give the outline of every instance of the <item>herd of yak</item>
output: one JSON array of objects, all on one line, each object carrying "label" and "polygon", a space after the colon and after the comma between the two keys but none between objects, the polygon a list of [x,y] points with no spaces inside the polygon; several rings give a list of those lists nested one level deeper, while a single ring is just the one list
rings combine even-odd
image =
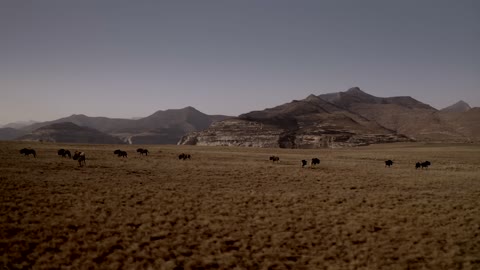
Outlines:
[{"label": "herd of yak", "polygon": [[[72,156],[70,151],[65,149],[58,149],[58,155],[65,157],[72,158],[79,161],[79,166],[86,165],[86,158],[84,152],[75,151],[74,155]],[[36,158],[36,152],[34,149],[24,148],[19,151],[26,156],[32,155]],[[423,162],[418,162],[414,165],[416,169],[421,168],[421,169],[426,168],[432,164],[428,161]],[[114,151],[115,156],[127,158],[128,156],[127,152],[119,149]],[[181,153],[178,157],[178,159],[183,160],[192,159],[190,154]],[[149,151],[147,149],[139,148],[138,147],[137,152],[141,155],[148,155]],[[311,166],[320,165],[320,159],[318,158],[311,158]],[[270,156],[269,160],[274,163],[280,161],[280,158],[277,156]],[[385,167],[389,167],[393,165],[394,162],[391,160],[385,160]],[[308,165],[308,160],[301,160],[302,168]]]},{"label": "herd of yak", "polygon": [[[78,160],[80,166],[86,165],[86,161],[85,152],[75,151],[73,157],[70,151],[62,148],[57,151],[58,155],[63,157],[64,158],[69,157],[67,158],[72,158],[75,160]],[[22,154],[26,156],[33,155],[34,158],[36,158],[36,151],[33,149],[28,148],[24,148],[20,150],[20,154]],[[128,157],[128,156],[127,152],[119,149],[118,149],[113,152],[113,153],[119,157],[124,157],[124,158]],[[191,155],[183,153],[178,156],[179,160],[184,160],[191,159]],[[139,148],[136,151],[141,155],[145,155],[147,156],[149,152],[147,149]]]}]

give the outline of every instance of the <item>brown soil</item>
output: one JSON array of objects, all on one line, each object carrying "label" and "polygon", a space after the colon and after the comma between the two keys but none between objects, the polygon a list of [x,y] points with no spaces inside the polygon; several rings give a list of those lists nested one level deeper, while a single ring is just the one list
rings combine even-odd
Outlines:
[{"label": "brown soil", "polygon": [[[322,269],[480,269],[480,145],[393,144],[341,150],[308,150],[170,146],[148,146],[151,156],[138,156],[135,146],[42,144],[19,142],[0,142],[0,269],[32,268],[37,269],[67,268],[78,269]],[[57,156],[56,151],[60,148],[85,151],[87,167],[80,167],[77,162]],[[301,159],[321,158],[320,166],[301,168]],[[37,158],[21,156],[18,150],[30,146],[37,150]],[[414,162],[428,160],[433,164],[429,169],[415,170]],[[112,152],[119,148],[128,152],[128,158],[119,158]],[[191,154],[192,160],[178,160],[177,155],[183,152]],[[272,155],[280,156],[280,162],[274,164],[268,159]],[[391,158],[395,164],[385,169],[384,162]]]}]

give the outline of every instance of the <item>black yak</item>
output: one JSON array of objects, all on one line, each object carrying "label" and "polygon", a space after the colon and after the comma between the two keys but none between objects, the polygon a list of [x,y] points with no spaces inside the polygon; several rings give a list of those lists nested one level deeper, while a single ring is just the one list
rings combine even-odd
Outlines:
[{"label": "black yak", "polygon": [[118,149],[114,151],[114,155],[115,154],[119,157],[127,157],[127,152],[125,151],[123,151],[119,149]]},{"label": "black yak", "polygon": [[75,152],[73,156],[73,160],[78,160],[80,168],[82,165],[82,164],[86,166],[86,159],[85,154],[84,152],[76,151]]},{"label": "black yak", "polygon": [[29,156],[31,153],[34,157],[35,159],[36,157],[36,153],[34,149],[32,149],[24,148],[20,150],[20,153],[26,155],[24,156]]},{"label": "black yak", "polygon": [[63,149],[59,149],[57,153],[64,158],[68,156],[68,158],[71,158],[71,152],[69,150]]},{"label": "black yak", "polygon": [[386,160],[385,163],[385,167],[389,167],[393,165],[393,161],[391,160]]},{"label": "black yak", "polygon": [[417,162],[415,166],[416,169],[420,168],[424,169],[422,168],[427,168],[427,170],[429,165],[430,167],[431,163],[428,161],[424,161],[426,162]]},{"label": "black yak", "polygon": [[421,165],[422,169],[425,168],[427,168],[427,170],[429,165],[430,167],[431,163],[428,161],[424,161],[426,162],[422,162]]},{"label": "black yak", "polygon": [[302,160],[301,162],[302,164],[302,168],[307,165],[307,161],[306,160]]},{"label": "black yak", "polygon": [[142,155],[144,155],[142,154],[148,155],[149,151],[147,149],[139,148],[138,147],[137,152]]},{"label": "black yak", "polygon": [[273,161],[271,162],[277,162],[275,161],[279,162],[279,157],[277,156],[270,156],[269,160]]},{"label": "black yak", "polygon": [[185,160],[187,159],[191,159],[191,156],[192,155],[183,153],[178,156],[178,157],[181,161],[181,159]]},{"label": "black yak", "polygon": [[312,166],[315,165],[320,164],[320,159],[316,158],[312,158],[311,164]]}]

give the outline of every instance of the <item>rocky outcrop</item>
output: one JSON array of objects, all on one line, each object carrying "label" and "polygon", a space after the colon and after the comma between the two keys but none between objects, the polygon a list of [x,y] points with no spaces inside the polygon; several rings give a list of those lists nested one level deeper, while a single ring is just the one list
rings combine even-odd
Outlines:
[{"label": "rocky outcrop", "polygon": [[191,133],[184,136],[177,144],[184,145],[217,146],[265,147],[266,148],[300,148],[304,149],[315,148],[332,148],[362,146],[377,143],[383,143],[405,141],[411,141],[408,137],[391,133],[379,134],[358,134],[353,131],[328,129],[323,128],[313,129],[302,129],[292,130],[281,128],[275,125],[267,124],[257,121],[252,121],[240,119],[230,119],[214,123],[209,129],[204,131]]},{"label": "rocky outcrop", "polygon": [[230,119],[213,123],[207,130],[198,132],[193,132],[182,137],[178,144],[186,145],[215,146],[231,146],[254,147],[279,147],[279,141],[283,139],[284,130],[275,126],[258,122],[250,121],[239,119]]}]

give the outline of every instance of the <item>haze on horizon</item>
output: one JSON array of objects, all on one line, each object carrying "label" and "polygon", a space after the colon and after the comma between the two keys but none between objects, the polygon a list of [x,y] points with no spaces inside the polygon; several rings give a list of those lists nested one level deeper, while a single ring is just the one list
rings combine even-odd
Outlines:
[{"label": "haze on horizon", "polygon": [[46,0],[42,1],[0,1],[0,125],[15,121],[35,120],[40,121],[52,120],[74,114],[126,118],[147,116],[156,111],[191,106],[205,113],[235,115],[274,106],[307,96],[342,91],[357,86],[368,93],[380,97],[409,96],[440,109],[463,99],[473,107],[480,107],[480,2],[473,0],[449,1],[443,0],[369,1],[286,1],[282,0],[246,1],[140,1],[110,0],[63,1]]}]

